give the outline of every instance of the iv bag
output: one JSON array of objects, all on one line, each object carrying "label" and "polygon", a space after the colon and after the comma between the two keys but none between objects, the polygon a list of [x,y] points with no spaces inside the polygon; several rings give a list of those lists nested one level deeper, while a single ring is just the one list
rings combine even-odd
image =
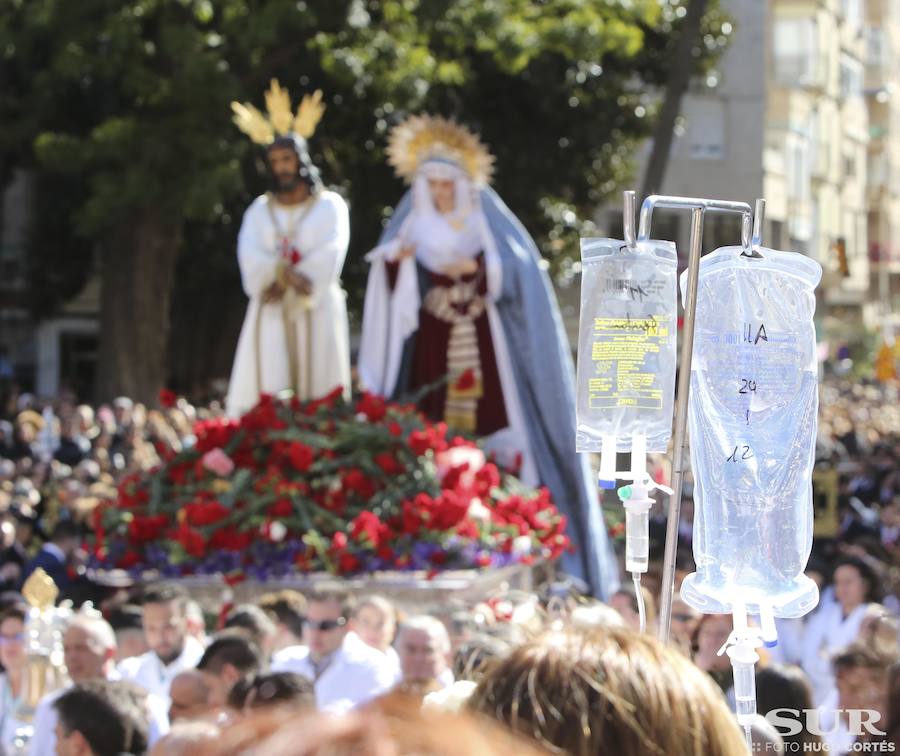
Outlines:
[{"label": "iv bag", "polygon": [[[801,617],[818,602],[817,585],[803,574],[811,551],[813,526],[812,483],[817,423],[817,351],[814,325],[815,289],[823,273],[818,263],[803,255],[761,248],[759,256],[744,256],[739,246],[719,249],[700,262],[689,405],[690,451],[695,482],[693,547],[697,571],[686,578],[680,592],[686,602],[703,613],[731,613],[737,601],[753,613],[773,612],[775,617]],[[686,283],[686,272],[681,277],[682,294]]]},{"label": "iv bag", "polygon": [[581,239],[582,275],[577,374],[577,418],[576,447],[579,452],[601,452],[604,436],[615,438],[618,452],[631,451],[632,435],[645,434],[647,452],[665,452],[671,435],[676,357],[677,306],[676,297],[677,256],[674,243],[663,241],[639,241],[633,249],[617,239]]}]

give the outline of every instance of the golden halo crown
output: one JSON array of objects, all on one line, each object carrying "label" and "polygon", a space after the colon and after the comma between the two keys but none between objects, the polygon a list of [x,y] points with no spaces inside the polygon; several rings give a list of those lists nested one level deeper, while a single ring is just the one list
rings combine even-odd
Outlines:
[{"label": "golden halo crown", "polygon": [[466,128],[452,121],[437,116],[421,115],[411,117],[393,128],[389,137],[387,150],[388,160],[400,177],[411,183],[420,165],[430,159],[437,158],[450,161],[460,166],[469,176],[476,186],[488,185],[493,171],[494,158],[476,136]]},{"label": "golden halo crown", "polygon": [[271,145],[276,137],[294,133],[306,139],[312,137],[326,107],[322,102],[322,90],[317,90],[311,95],[304,95],[295,114],[292,110],[290,95],[287,89],[281,87],[277,79],[272,79],[269,90],[265,94],[267,115],[249,103],[232,102],[233,120],[236,126],[254,142],[261,145]]}]

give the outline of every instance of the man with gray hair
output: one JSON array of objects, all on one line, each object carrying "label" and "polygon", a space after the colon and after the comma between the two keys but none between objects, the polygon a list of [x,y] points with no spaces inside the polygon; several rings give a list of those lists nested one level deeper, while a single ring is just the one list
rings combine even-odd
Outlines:
[{"label": "man with gray hair", "polygon": [[421,615],[410,618],[401,625],[396,643],[402,674],[401,686],[422,690],[447,687],[454,682],[450,666],[450,656],[451,646],[447,629],[441,621],[431,616]]},{"label": "man with gray hair", "polygon": [[[64,661],[70,678],[75,685],[96,679],[117,680],[118,676],[115,669],[116,649],[116,637],[112,628],[103,618],[82,612],[74,617],[63,634]],[[29,744],[29,753],[34,756],[56,753],[56,727],[58,716],[54,703],[69,687],[52,692],[43,698],[36,707],[34,719],[34,734]],[[152,699],[148,701],[148,717],[152,742],[168,730],[168,720],[161,702]]]}]

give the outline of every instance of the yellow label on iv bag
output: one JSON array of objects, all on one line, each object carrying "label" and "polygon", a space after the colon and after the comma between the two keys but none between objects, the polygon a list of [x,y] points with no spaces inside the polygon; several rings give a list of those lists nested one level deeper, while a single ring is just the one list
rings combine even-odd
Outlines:
[{"label": "yellow label on iv bag", "polygon": [[656,315],[642,319],[622,318],[593,318],[591,357],[592,376],[588,380],[589,403],[590,409],[626,408],[663,409],[663,391],[656,373],[649,369],[648,357],[658,355],[669,336],[671,317]]},{"label": "yellow label on iv bag", "polygon": [[606,438],[615,438],[618,451],[629,451],[633,434],[645,435],[648,451],[665,452],[669,442],[674,401],[677,254],[672,242],[639,241],[633,248],[613,239],[582,239],[581,313],[579,327],[576,406],[577,419],[576,449],[581,452],[601,452]]}]

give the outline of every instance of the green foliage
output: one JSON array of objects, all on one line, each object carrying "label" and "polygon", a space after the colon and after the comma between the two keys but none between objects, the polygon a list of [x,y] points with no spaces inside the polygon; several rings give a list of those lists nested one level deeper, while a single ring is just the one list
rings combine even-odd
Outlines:
[{"label": "green foliage", "polygon": [[[388,209],[404,191],[384,162],[385,136],[391,125],[409,113],[427,110],[454,117],[478,130],[497,157],[497,188],[557,265],[577,249],[577,233],[599,203],[631,179],[633,147],[647,134],[651,103],[647,87],[663,82],[682,3],[671,0],[205,0],[0,0],[0,74],[7,85],[0,90],[0,166],[23,165],[79,185],[68,225],[85,239],[101,239],[116,225],[152,205],[186,224],[184,255],[223,255],[232,251],[205,248],[204,239],[235,238],[243,207],[266,185],[261,155],[230,123],[229,101],[250,100],[261,106],[261,93],[275,76],[297,96],[316,87],[325,90],[328,109],[311,146],[328,183],[339,186],[351,202],[353,242],[345,277],[353,308],[360,308],[365,269],[362,256],[376,239]],[[696,55],[702,70],[727,41],[717,10],[706,20],[708,34]]]}]

